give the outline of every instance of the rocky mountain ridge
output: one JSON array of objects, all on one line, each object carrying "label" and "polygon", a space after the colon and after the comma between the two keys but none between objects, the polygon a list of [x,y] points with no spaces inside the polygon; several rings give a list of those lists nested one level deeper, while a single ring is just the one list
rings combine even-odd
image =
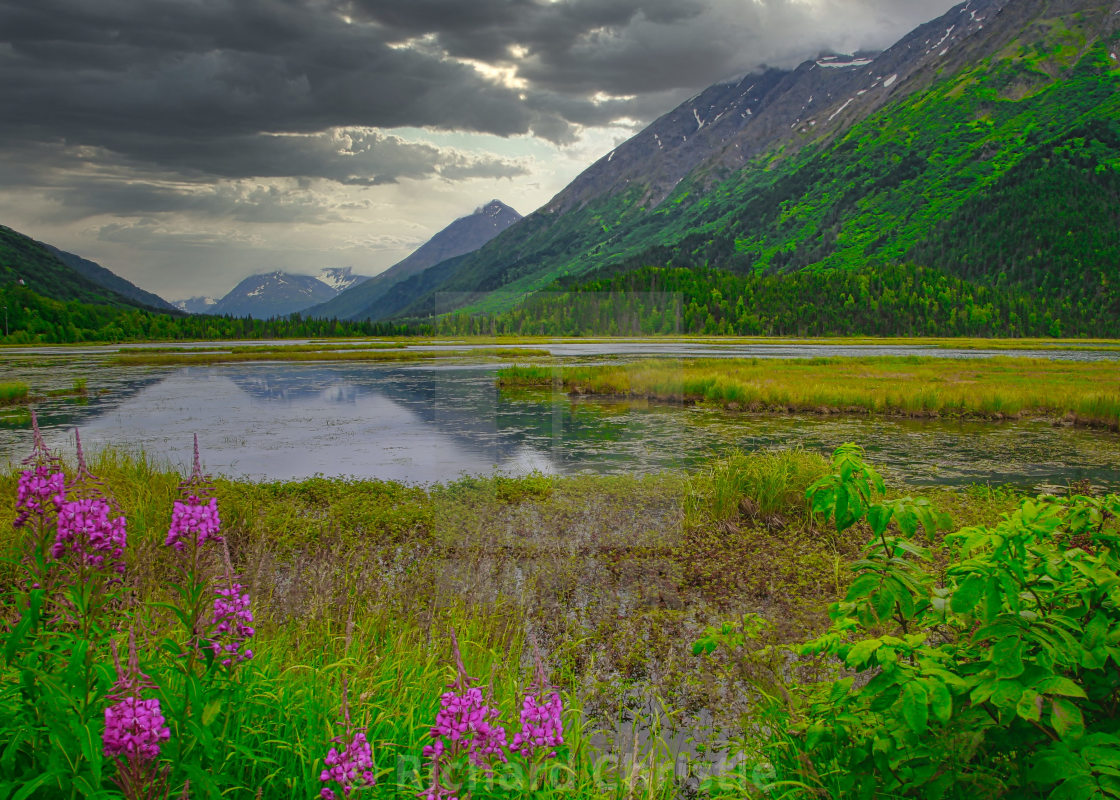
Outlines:
[{"label": "rocky mountain ridge", "polygon": [[[946,217],[979,191],[986,191],[1023,157],[1044,145],[1056,145],[1093,120],[1115,121],[1120,2],[1091,0],[972,0],[919,27],[882,53],[816,57],[791,71],[767,70],[706,89],[597,161],[549,202],[470,255],[436,265],[393,286],[394,303],[382,305],[381,318],[420,316],[447,311],[447,297],[470,309],[497,311],[561,279],[567,282],[599,271],[661,264],[763,271],[855,265],[903,258]],[[1000,234],[979,228],[983,221],[971,220],[950,238],[959,243]],[[1037,251],[1063,246],[1056,238]]]},{"label": "rocky mountain ridge", "polygon": [[373,278],[340,293],[337,297],[309,310],[309,315],[325,318],[361,319],[382,315],[385,307],[381,299],[392,293],[393,287],[435,265],[476,250],[522,218],[519,213],[499,200],[495,199],[477,209],[471,214],[457,219],[436,234],[407,257]]},{"label": "rocky mountain ridge", "polygon": [[[341,292],[367,280],[369,276],[355,275],[350,267],[324,269],[315,275],[304,275],[278,271],[249,276],[237,284],[230,292],[205,309],[203,313],[264,319],[300,312],[334,297]],[[205,297],[202,302],[205,308]]]}]

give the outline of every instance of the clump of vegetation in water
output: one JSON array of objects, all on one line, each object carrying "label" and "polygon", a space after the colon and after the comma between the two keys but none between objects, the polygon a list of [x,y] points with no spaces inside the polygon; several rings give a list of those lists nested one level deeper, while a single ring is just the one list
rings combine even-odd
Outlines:
[{"label": "clump of vegetation in water", "polygon": [[876,413],[923,417],[953,416],[998,419],[1037,415],[1088,425],[1120,428],[1120,395],[1115,384],[1115,363],[1003,358],[963,361],[930,357],[896,356],[855,358],[843,357],[781,360],[740,359],[652,360],[628,364],[579,367],[512,366],[498,371],[499,386],[561,386],[572,394],[628,396],[668,402],[705,403],[743,412]]},{"label": "clump of vegetation in water", "polygon": [[29,397],[30,387],[27,383],[22,382],[0,382],[0,404],[9,404],[22,403]]}]

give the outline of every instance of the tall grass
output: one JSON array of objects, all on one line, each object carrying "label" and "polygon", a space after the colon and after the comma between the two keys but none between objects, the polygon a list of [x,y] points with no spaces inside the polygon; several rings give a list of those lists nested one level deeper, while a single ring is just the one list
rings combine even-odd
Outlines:
[{"label": "tall grass", "polygon": [[878,413],[917,416],[969,416],[998,419],[1035,415],[1051,418],[1067,417],[1074,422],[1120,429],[1120,369],[1115,362],[1081,362],[996,357],[964,361],[929,357],[889,357],[776,360],[650,360],[630,364],[557,368],[512,366],[498,371],[501,386],[561,386],[575,394],[638,396],[660,401],[704,403],[742,410],[831,413]]},{"label": "tall grass", "polygon": [[[691,476],[470,478],[426,489],[379,481],[316,478],[295,482],[253,483],[220,479],[214,484],[234,565],[254,602],[254,654],[206,712],[213,756],[176,755],[175,781],[191,778],[193,797],[315,797],[323,756],[339,729],[342,680],[347,679],[351,714],[373,741],[379,784],[360,798],[415,797],[422,747],[451,671],[450,630],[457,631],[469,672],[489,681],[508,728],[516,729],[519,697],[532,670],[530,638],[538,643],[565,702],[566,753],[550,780],[493,791],[507,797],[657,799],[681,796],[682,783],[674,778],[674,737],[709,741],[713,731],[697,720],[697,709],[707,709],[729,731],[751,702],[740,693],[735,662],[692,658],[688,644],[728,612],[764,604],[789,639],[824,623],[824,607],[842,591],[835,564],[843,544],[822,547],[805,510],[804,487],[826,468],[819,455],[797,451],[732,455]],[[125,595],[129,609],[144,605],[141,648],[153,655],[176,622],[167,609],[179,556],[163,545],[180,476],[155,457],[109,449],[98,454],[90,465],[127,515],[129,535]],[[0,473],[0,552],[19,556],[21,535],[10,527],[17,475]],[[20,672],[0,661],[0,727],[23,691]],[[151,669],[167,709],[183,691],[181,670]],[[710,784],[710,797],[743,797],[739,783]],[[15,587],[17,559],[0,562],[0,586]],[[14,604],[0,606],[0,626],[19,615]],[[28,797],[54,798],[52,784]],[[174,726],[169,753],[184,736]],[[91,750],[106,775],[114,767]],[[108,671],[111,660],[104,651],[97,658]],[[491,794],[481,785],[473,797]]]},{"label": "tall grass", "polygon": [[121,365],[190,365],[268,361],[354,361],[377,362],[408,362],[447,356],[447,352],[430,352],[368,347],[360,348],[311,348],[283,347],[261,349],[249,348],[220,352],[163,352],[159,353],[131,352],[116,355],[110,359],[110,363]]},{"label": "tall grass", "polygon": [[0,404],[11,404],[24,402],[28,397],[30,390],[30,386],[25,382],[0,382]]},{"label": "tall grass", "polygon": [[749,454],[739,451],[708,464],[692,477],[686,503],[686,513],[690,520],[707,519],[723,522],[745,515],[767,517],[780,514],[802,523],[808,520],[808,509],[805,499],[805,489],[828,471],[828,461],[820,455],[802,450],[786,450],[764,453]]}]

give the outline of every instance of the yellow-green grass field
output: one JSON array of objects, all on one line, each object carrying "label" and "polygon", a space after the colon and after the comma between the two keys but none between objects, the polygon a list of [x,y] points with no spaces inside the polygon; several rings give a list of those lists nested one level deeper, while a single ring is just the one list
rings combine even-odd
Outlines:
[{"label": "yellow-green grass field", "polygon": [[835,413],[873,413],[919,416],[959,416],[1001,419],[1034,416],[1065,418],[1078,424],[1117,428],[1120,424],[1120,366],[1115,362],[1076,362],[1041,359],[1003,358],[958,360],[930,357],[908,356],[774,360],[738,359],[650,360],[625,364],[582,367],[514,366],[499,370],[498,381],[504,387],[535,386],[560,387],[574,394],[644,397],[649,400],[714,404],[734,410]]},{"label": "yellow-green grass field", "polygon": [[549,350],[530,348],[486,348],[446,350],[405,350],[403,344],[354,344],[350,345],[299,345],[249,346],[224,349],[212,348],[162,348],[120,351],[110,359],[110,363],[127,366],[144,365],[191,365],[261,361],[332,361],[403,362],[468,356],[507,359],[541,358],[550,356]]}]

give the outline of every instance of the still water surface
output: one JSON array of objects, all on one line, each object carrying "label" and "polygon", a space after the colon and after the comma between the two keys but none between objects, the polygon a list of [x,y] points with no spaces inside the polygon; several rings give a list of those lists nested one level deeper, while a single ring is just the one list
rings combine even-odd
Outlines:
[{"label": "still water surface", "polygon": [[[1115,433],[1058,427],[1039,420],[995,423],[880,418],[752,415],[676,406],[574,401],[563,395],[504,394],[494,386],[494,364],[464,361],[399,365],[314,362],[233,364],[185,367],[98,367],[96,349],[79,358],[59,358],[57,349],[48,357],[32,353],[4,362],[5,374],[29,382],[37,391],[68,386],[74,376],[89,376],[90,396],[85,405],[60,397],[37,405],[47,444],[70,456],[75,425],[90,450],[109,445],[147,451],[181,468],[189,464],[191,436],[198,433],[208,471],[265,480],[341,474],[428,484],[490,472],[614,473],[686,468],[732,448],[801,447],[826,452],[847,440],[864,444],[874,462],[893,480],[915,484],[1009,483],[1036,489],[1056,488],[1083,478],[1120,490],[1120,438]],[[732,350],[731,354],[767,357],[759,348],[656,344],[655,348],[613,343],[555,345],[552,350],[581,362],[649,354],[686,356]],[[22,426],[0,429],[0,466],[20,460],[30,449],[30,432]],[[777,347],[777,357],[856,354],[855,349],[826,346]],[[923,356],[983,357],[983,351],[922,351]],[[1060,357],[1116,357],[1117,353],[1062,353]],[[863,350],[915,353],[916,349],[874,347]]]}]

